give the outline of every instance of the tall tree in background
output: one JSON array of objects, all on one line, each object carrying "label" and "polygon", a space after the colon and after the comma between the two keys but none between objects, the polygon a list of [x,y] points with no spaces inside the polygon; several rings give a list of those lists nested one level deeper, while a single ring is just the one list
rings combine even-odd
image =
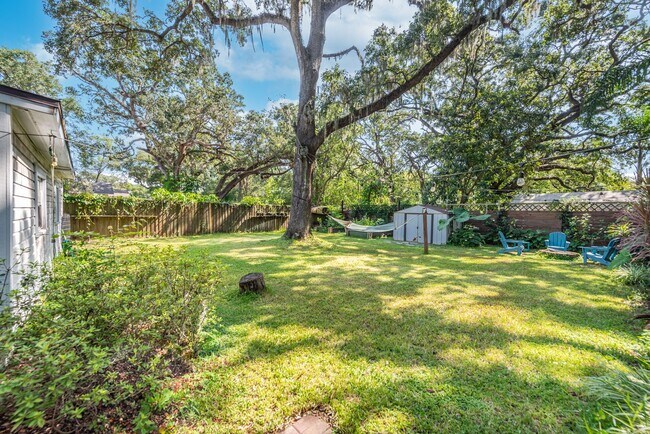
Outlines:
[{"label": "tall tree in background", "polygon": [[[280,144],[273,129],[279,124],[279,109],[274,113],[245,115],[241,113],[241,98],[232,88],[230,77],[218,71],[213,54],[203,38],[181,38],[168,46],[152,41],[147,34],[118,27],[103,33],[102,18],[77,2],[61,2],[49,9],[72,14],[72,27],[63,29],[48,36],[46,46],[56,53],[57,65],[61,71],[71,74],[80,80],[80,89],[89,98],[95,122],[109,129],[134,149],[137,158],[127,164],[133,178],[149,187],[162,186],[170,190],[210,192],[223,199],[239,184],[252,175],[273,176],[288,169],[286,143]],[[80,34],[76,19],[93,18]],[[133,19],[135,12],[129,2],[123,19]],[[100,31],[101,37],[82,37],[96,34]],[[156,170],[147,168],[152,163]]]},{"label": "tall tree in background", "polygon": [[[650,55],[650,32],[646,18],[647,0],[591,1],[588,7],[579,2],[550,2],[539,20],[506,23],[514,30],[507,34],[491,32],[481,34],[474,44],[457,50],[455,58],[429,77],[425,86],[408,93],[401,103],[401,108],[414,112],[427,135],[421,154],[429,155],[435,163],[428,173],[434,200],[467,202],[470,198],[491,201],[522,189],[514,183],[522,170],[526,176],[526,188],[535,186],[566,191],[599,188],[617,183],[611,168],[613,158],[634,151],[628,142],[634,123],[625,121],[627,114],[641,110],[647,102],[647,71],[640,67]],[[366,63],[389,64],[399,70],[413,60],[393,49],[402,37],[387,29],[376,35],[373,44],[374,58],[366,58]],[[603,94],[601,82],[610,83],[612,72],[624,76],[623,85],[609,86],[606,98],[593,96]],[[621,71],[636,71],[627,75]]]},{"label": "tall tree in background", "polygon": [[63,88],[52,71],[52,65],[45,62],[40,62],[32,52],[24,50],[11,49],[0,47],[0,83],[9,86],[46,96],[53,98],[59,98],[63,92]]},{"label": "tall tree in background", "polygon": [[218,180],[213,192],[220,198],[224,198],[245,179],[254,176],[258,176],[262,179],[285,174],[291,169],[292,160],[291,154],[293,135],[291,126],[295,115],[295,107],[291,105],[283,105],[264,112],[248,112],[240,118],[231,138],[228,149],[215,158],[214,166],[216,170]]},{"label": "tall tree in background", "polygon": [[[300,73],[299,101],[295,129],[296,138],[293,168],[293,188],[290,218],[285,236],[292,238],[303,238],[309,235],[310,229],[312,197],[312,180],[318,151],[328,136],[378,111],[385,109],[408,91],[418,85],[450,56],[458,46],[470,39],[473,32],[493,20],[511,21],[505,15],[516,0],[453,3],[440,0],[422,3],[422,8],[409,30],[409,42],[403,49],[411,52],[418,50],[422,53],[404,75],[377,74],[375,70],[363,70],[358,74],[365,87],[363,92],[349,88],[357,97],[348,101],[349,111],[332,119],[316,116],[317,88],[323,58],[340,56],[353,50],[330,54],[324,53],[326,23],[331,15],[345,7],[370,8],[373,2],[367,0],[312,0],[308,3],[298,0],[277,0],[257,3],[255,11],[240,1],[181,0],[169,2],[165,17],[158,17],[150,11],[140,16],[131,9],[132,3],[123,1],[69,0],[60,1],[48,0],[47,12],[59,22],[56,31],[50,40],[50,44],[69,51],[75,56],[75,40],[104,40],[111,37],[123,37],[127,40],[135,31],[148,39],[140,44],[159,44],[161,54],[186,44],[190,37],[211,38],[210,29],[214,26],[232,30],[242,39],[253,33],[254,28],[267,24],[286,28],[292,40]],[[303,35],[303,27],[308,28],[308,35]],[[301,25],[306,14],[309,22]]]},{"label": "tall tree in background", "polygon": [[75,92],[70,88],[64,89],[55,74],[53,65],[48,62],[39,61],[35,55],[30,51],[0,47],[0,84],[35,93],[57,99],[61,99],[65,114],[69,120],[73,117],[80,118],[83,114],[77,101]]}]

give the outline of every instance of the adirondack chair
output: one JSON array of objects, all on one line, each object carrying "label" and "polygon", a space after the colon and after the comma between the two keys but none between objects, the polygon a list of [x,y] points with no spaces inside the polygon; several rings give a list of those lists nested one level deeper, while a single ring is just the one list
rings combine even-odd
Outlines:
[{"label": "adirondack chair", "polygon": [[562,232],[553,232],[549,234],[549,239],[545,241],[546,248],[550,250],[557,250],[566,251],[571,243],[566,240],[566,235]]},{"label": "adirondack chair", "polygon": [[609,241],[608,246],[601,246],[581,247],[584,265],[589,260],[608,266],[619,252],[617,247],[620,241],[620,238],[615,238]]},{"label": "adirondack chair", "polygon": [[502,249],[499,249],[497,253],[503,253],[516,252],[519,256],[524,251],[530,250],[530,243],[522,240],[518,240],[506,239],[505,235],[499,230],[498,235],[502,245]]}]

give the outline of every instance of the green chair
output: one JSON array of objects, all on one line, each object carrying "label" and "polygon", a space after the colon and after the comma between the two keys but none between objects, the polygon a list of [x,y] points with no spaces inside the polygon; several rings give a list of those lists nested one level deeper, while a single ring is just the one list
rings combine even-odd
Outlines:
[{"label": "green chair", "polygon": [[500,231],[498,232],[499,240],[501,241],[502,247],[497,253],[502,253],[517,252],[518,256],[524,251],[530,251],[530,243],[522,240],[518,240],[506,239],[505,235]]},{"label": "green chair", "polygon": [[583,259],[583,263],[586,264],[589,260],[608,266],[619,252],[618,245],[620,242],[620,238],[614,238],[609,242],[607,246],[599,246],[581,247]]},{"label": "green chair", "polygon": [[549,234],[549,239],[545,241],[546,248],[550,250],[557,250],[564,251],[568,250],[570,243],[566,239],[566,235],[562,232],[553,232]]}]

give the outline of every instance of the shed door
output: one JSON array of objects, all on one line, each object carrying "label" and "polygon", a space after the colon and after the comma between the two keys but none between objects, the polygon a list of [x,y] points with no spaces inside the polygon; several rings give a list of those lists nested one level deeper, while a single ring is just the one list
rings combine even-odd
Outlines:
[{"label": "shed door", "polygon": [[[424,221],[424,217],[421,213],[416,220],[418,222],[417,235],[417,241],[420,245],[424,243],[424,226],[423,228]],[[427,229],[428,229],[429,240],[430,240],[431,216],[427,214],[427,221],[429,224]]]},{"label": "shed door", "polygon": [[418,241],[419,228],[421,227],[422,218],[416,214],[406,214],[405,217],[409,222],[405,225],[405,241],[414,242]]},{"label": "shed door", "polygon": [[394,223],[396,229],[393,232],[393,239],[396,240],[400,241],[404,241],[404,227],[400,227],[404,224],[405,219],[405,215],[402,213],[395,213],[393,217]]}]

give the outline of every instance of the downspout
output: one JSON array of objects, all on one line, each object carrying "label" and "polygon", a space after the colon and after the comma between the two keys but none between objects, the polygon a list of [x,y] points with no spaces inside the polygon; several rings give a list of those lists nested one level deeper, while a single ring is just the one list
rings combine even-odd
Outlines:
[{"label": "downspout", "polygon": [[49,154],[51,159],[50,164],[51,188],[53,201],[52,206],[51,236],[52,250],[53,258],[55,255],[55,246],[56,240],[54,231],[56,227],[56,215],[55,210],[59,211],[58,206],[56,194],[55,183],[55,169],[58,165],[58,161],[54,149],[54,141],[56,137],[51,130],[49,138],[50,138]]}]

